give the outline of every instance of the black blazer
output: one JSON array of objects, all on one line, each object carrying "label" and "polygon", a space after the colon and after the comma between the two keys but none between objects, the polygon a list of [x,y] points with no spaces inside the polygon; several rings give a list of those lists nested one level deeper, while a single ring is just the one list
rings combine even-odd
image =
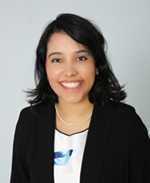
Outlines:
[{"label": "black blazer", "polygon": [[[82,164],[80,179],[80,183],[150,183],[150,140],[145,126],[135,111],[133,107],[123,103],[115,104],[113,102],[109,102],[103,106],[95,103],[87,138]],[[12,167],[10,181],[12,183],[54,183],[53,155],[54,149],[55,110],[54,104],[39,104],[32,107],[26,107],[21,112],[16,127],[14,139],[13,154]]]}]

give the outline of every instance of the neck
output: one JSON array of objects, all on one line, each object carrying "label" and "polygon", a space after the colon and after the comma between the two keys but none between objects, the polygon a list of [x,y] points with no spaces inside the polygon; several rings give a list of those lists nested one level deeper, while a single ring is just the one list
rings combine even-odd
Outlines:
[{"label": "neck", "polygon": [[81,121],[85,121],[93,109],[94,105],[91,102],[87,101],[83,101],[85,102],[77,103],[72,103],[58,102],[56,105],[57,108],[62,116],[64,120],[69,121],[76,121],[77,123]]}]

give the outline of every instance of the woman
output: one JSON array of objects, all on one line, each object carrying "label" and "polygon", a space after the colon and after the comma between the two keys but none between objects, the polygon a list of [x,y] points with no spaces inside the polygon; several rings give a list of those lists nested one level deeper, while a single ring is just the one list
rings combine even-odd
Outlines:
[{"label": "woman", "polygon": [[37,48],[36,57],[35,73],[36,87],[34,90],[28,91],[31,98],[29,101],[30,105],[22,110],[17,123],[14,140],[13,155],[11,178],[11,183],[73,183],[135,183],[150,183],[150,140],[145,126],[133,107],[122,102],[126,98],[126,94],[120,85],[112,71],[105,54],[105,41],[101,32],[88,20],[77,15],[69,14],[61,14],[47,26],[42,35]]}]

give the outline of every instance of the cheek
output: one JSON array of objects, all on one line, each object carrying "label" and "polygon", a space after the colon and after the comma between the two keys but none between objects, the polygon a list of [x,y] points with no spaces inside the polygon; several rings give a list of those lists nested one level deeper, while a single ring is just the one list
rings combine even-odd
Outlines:
[{"label": "cheek", "polygon": [[57,92],[58,88],[59,88],[57,84],[58,80],[57,78],[57,74],[56,74],[53,72],[48,72],[47,75],[48,82],[51,89],[57,94]]},{"label": "cheek", "polygon": [[84,74],[85,78],[89,78],[87,79],[91,80],[95,79],[95,75],[96,69],[94,65],[88,65],[88,67],[86,67],[83,71],[83,76]]},{"label": "cheek", "polygon": [[50,84],[54,84],[52,83],[57,80],[58,76],[58,73],[53,69],[50,68],[46,69],[47,78]]}]

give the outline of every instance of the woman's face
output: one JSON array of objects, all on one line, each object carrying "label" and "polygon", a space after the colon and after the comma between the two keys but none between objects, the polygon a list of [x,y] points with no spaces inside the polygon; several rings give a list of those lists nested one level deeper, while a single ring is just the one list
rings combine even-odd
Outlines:
[{"label": "woman's face", "polygon": [[85,100],[88,100],[88,94],[92,87],[94,83],[95,79],[95,74],[96,70],[93,56],[91,54],[87,48],[81,44],[78,43],[65,33],[61,32],[57,32],[59,33],[53,33],[49,40],[47,45],[46,66],[46,71],[48,80],[51,87],[58,97],[58,101],[73,103],[81,102]]}]

